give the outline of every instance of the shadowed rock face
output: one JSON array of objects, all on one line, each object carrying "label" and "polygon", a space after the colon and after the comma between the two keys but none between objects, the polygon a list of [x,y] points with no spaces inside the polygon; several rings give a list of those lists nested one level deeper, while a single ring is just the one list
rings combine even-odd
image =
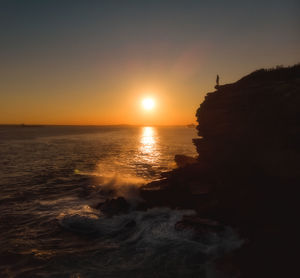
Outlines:
[{"label": "shadowed rock face", "polygon": [[221,86],[214,93],[208,93],[196,114],[198,124],[197,128],[200,139],[195,139],[194,143],[199,154],[199,158],[214,167],[223,168],[224,164],[237,165],[240,169],[242,163],[245,168],[254,167],[269,175],[284,177],[299,177],[300,173],[297,163],[300,158],[299,154],[300,130],[300,65],[289,68],[281,68],[273,70],[260,70],[253,73],[232,84]]},{"label": "shadowed rock face", "polygon": [[[300,157],[300,64],[289,68],[279,68],[271,70],[260,70],[253,73],[232,84],[219,86],[217,91],[208,94],[196,113],[198,124],[197,128],[200,138],[193,140],[199,154],[198,161],[207,167],[208,176],[214,176],[217,182],[213,188],[211,195],[217,200],[219,212],[221,211],[226,220],[230,219],[235,223],[254,216],[262,222],[264,217],[268,217],[268,221],[273,220],[275,214],[285,210],[289,215],[295,211],[295,198],[293,194],[297,194],[300,177],[299,161]],[[283,208],[277,204],[285,204]],[[245,220],[245,225],[250,222]]]},{"label": "shadowed rock face", "polygon": [[[300,64],[292,67],[257,71],[232,84],[218,86],[216,92],[208,93],[196,114],[198,123],[197,127],[199,138],[193,140],[198,152],[197,161],[181,156],[175,157],[179,168],[164,174],[164,179],[155,182],[155,186],[164,190],[142,190],[141,195],[149,206],[165,206],[194,209],[202,217],[215,220],[226,225],[230,225],[237,229],[246,242],[242,248],[229,256],[218,261],[219,267],[238,273],[237,277],[290,277],[297,265],[292,251],[295,239],[298,235],[295,220],[299,218],[300,152]],[[182,219],[175,228],[202,231],[203,223],[192,219]]]},{"label": "shadowed rock face", "polygon": [[198,124],[197,128],[200,138],[193,140],[199,154],[198,159],[199,163],[206,166],[208,176],[213,176],[217,182],[212,186],[208,199],[216,200],[208,210],[208,215],[213,218],[236,227],[244,238],[248,239],[248,243],[234,255],[224,265],[234,262],[241,271],[240,277],[283,277],[293,273],[297,265],[293,263],[294,258],[290,247],[294,245],[295,223],[299,210],[300,160],[300,64],[289,68],[279,68],[272,70],[259,70],[243,78],[236,83],[220,86],[216,92],[208,93],[196,114]]},{"label": "shadowed rock face", "polygon": [[193,139],[199,155],[197,160],[180,155],[175,157],[179,168],[164,174],[165,178],[155,182],[155,186],[165,189],[160,192],[142,191],[142,197],[154,205],[169,205],[173,207],[192,208],[203,215],[232,224],[244,225],[245,231],[251,230],[252,223],[247,218],[255,219],[263,223],[267,217],[269,221],[277,221],[276,216],[284,211],[290,215],[294,214],[297,206],[298,186],[300,178],[300,171],[299,167],[300,153],[300,64],[289,68],[279,68],[272,70],[260,70],[253,73],[232,84],[218,86],[218,90],[212,93],[208,93],[196,113],[198,124],[197,128],[200,138]]}]

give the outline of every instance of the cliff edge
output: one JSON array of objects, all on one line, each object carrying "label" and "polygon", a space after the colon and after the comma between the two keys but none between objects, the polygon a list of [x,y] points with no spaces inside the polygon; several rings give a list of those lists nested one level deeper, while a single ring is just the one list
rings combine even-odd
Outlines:
[{"label": "cliff edge", "polygon": [[200,160],[204,160],[212,167],[223,167],[223,163],[229,164],[236,164],[242,167],[241,162],[246,168],[253,167],[258,168],[266,174],[281,177],[299,177],[300,173],[298,168],[300,141],[300,64],[292,67],[267,70],[259,70],[252,73],[233,84],[218,86],[218,90],[212,93],[208,93],[196,113],[198,135],[203,138],[194,140]]}]

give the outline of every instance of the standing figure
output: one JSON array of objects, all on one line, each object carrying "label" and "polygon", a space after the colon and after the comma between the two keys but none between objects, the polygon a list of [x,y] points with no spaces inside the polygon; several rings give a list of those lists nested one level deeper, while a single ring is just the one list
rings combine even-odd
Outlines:
[{"label": "standing figure", "polygon": [[217,73],[216,82],[216,86],[219,86],[219,75]]}]

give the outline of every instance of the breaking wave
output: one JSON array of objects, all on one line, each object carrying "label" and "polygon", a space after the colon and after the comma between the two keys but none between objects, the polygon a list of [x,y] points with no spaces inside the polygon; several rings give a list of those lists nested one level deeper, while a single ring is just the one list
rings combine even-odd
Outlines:
[{"label": "breaking wave", "polygon": [[[226,227],[221,233],[210,233],[202,238],[196,238],[192,231],[188,230],[182,231],[176,231],[175,224],[185,215],[191,215],[195,212],[188,210],[174,210],[167,208],[154,208],[147,211],[133,211],[127,214],[115,216],[111,218],[107,218],[100,214],[93,213],[81,215],[82,214],[65,215],[60,217],[59,222],[62,227],[70,231],[83,236],[89,235],[108,245],[118,247],[112,249],[108,248],[105,252],[105,256],[109,263],[103,265],[100,256],[98,273],[105,276],[112,277],[154,277],[149,274],[157,273],[157,277],[207,277],[209,262],[213,259],[239,247],[242,243],[235,233],[230,227]],[[97,261],[97,256],[92,259]]]}]

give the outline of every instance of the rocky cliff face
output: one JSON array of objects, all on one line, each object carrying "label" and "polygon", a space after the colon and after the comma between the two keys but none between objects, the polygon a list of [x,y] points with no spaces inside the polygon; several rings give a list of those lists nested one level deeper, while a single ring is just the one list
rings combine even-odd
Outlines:
[{"label": "rocky cliff face", "polygon": [[200,159],[214,167],[221,168],[235,165],[241,169],[243,165],[249,169],[253,167],[269,175],[284,177],[299,177],[300,173],[298,165],[299,160],[300,124],[300,64],[289,68],[280,68],[272,70],[261,70],[254,72],[235,83],[221,86],[214,93],[208,93],[196,114],[198,124],[198,134],[203,138],[194,140]]},{"label": "rocky cliff face", "polygon": [[[292,253],[296,228],[294,219],[298,218],[299,207],[300,163],[300,65],[287,68],[279,68],[271,70],[259,70],[243,78],[235,83],[217,87],[216,91],[208,94],[196,113],[198,124],[197,128],[200,138],[193,140],[199,155],[198,160],[200,165],[205,165],[207,175],[215,179],[207,198],[214,201],[207,211],[209,216],[234,226],[239,230],[242,236],[248,240],[244,247],[231,257],[225,264],[233,262],[239,270],[240,277],[288,277],[298,268]],[[201,180],[201,175],[196,179]]]},{"label": "rocky cliff face", "polygon": [[[167,206],[175,208],[190,208],[195,210],[199,217],[217,221],[235,228],[245,240],[244,247],[217,262],[220,267],[227,269],[228,277],[294,277],[293,273],[297,266],[293,252],[295,239],[299,236],[296,227],[300,209],[299,200],[300,188],[300,64],[287,68],[278,68],[270,70],[259,70],[232,84],[217,86],[216,92],[208,93],[196,114],[198,123],[197,130],[200,137],[193,140],[198,152],[198,160],[180,156],[176,157],[178,168],[163,174],[163,178],[148,185],[140,192],[148,206]],[[191,219],[179,223],[180,228],[193,227],[197,230],[198,221]],[[151,190],[151,188],[160,188],[160,190]]]},{"label": "rocky cliff face", "polygon": [[196,113],[198,124],[197,128],[200,138],[193,140],[199,155],[198,160],[200,164],[206,166],[206,174],[214,178],[211,194],[218,204],[219,216],[221,210],[225,220],[245,225],[245,230],[250,229],[248,217],[254,217],[262,222],[267,218],[273,221],[276,213],[281,214],[284,210],[289,215],[295,213],[300,177],[300,64],[287,68],[278,68],[270,70],[258,70],[232,84],[218,86],[216,91],[208,94]]}]

